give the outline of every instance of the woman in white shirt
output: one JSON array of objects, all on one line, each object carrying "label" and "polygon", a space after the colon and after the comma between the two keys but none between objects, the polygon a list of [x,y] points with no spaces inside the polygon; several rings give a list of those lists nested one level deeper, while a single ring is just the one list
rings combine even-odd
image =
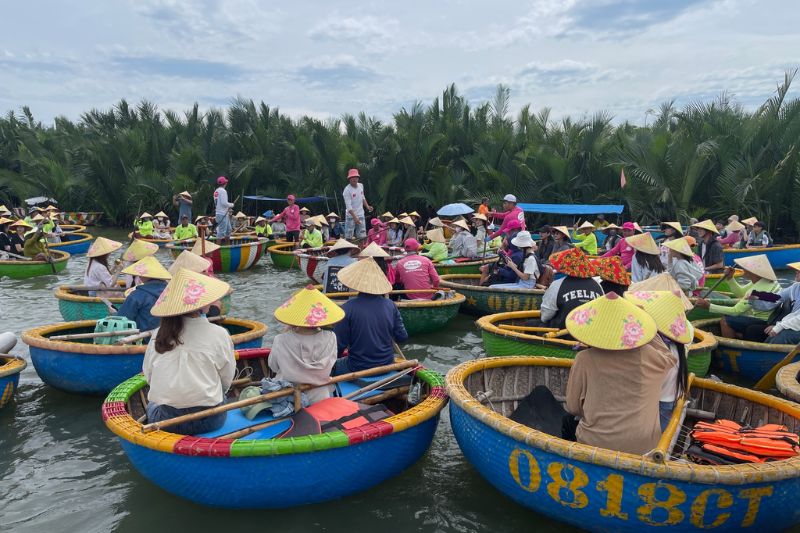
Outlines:
[{"label": "woman in white shirt", "polygon": [[666,270],[661,260],[659,248],[653,239],[650,233],[642,233],[625,239],[627,244],[631,246],[635,251],[631,261],[631,278],[633,283],[645,280],[660,274]]},{"label": "woman in white shirt", "polygon": [[536,288],[536,282],[540,274],[539,266],[535,254],[537,246],[529,231],[521,231],[511,240],[511,244],[522,250],[524,258],[521,271],[511,260],[507,262],[508,267],[515,272],[518,277],[517,282],[491,285],[492,288],[513,288],[532,289]]},{"label": "woman in white shirt", "polygon": [[[108,258],[110,254],[122,246],[121,242],[116,241],[102,237],[98,237],[89,249],[87,253],[88,263],[84,275],[84,285],[90,287],[111,287],[114,283],[114,279],[112,274],[108,265]],[[90,291],[89,296],[97,296],[97,291]]]},{"label": "woman in white shirt", "polygon": [[[230,292],[230,286],[223,281],[181,268],[173,277],[151,310],[153,317],[161,317],[161,322],[145,352],[143,371],[149,385],[147,412],[148,422],[152,423],[203,410],[222,404],[235,373],[234,345],[227,330],[207,321],[205,314],[211,304]],[[168,430],[173,433],[192,435],[220,429],[226,420],[226,412],[172,426]]]}]

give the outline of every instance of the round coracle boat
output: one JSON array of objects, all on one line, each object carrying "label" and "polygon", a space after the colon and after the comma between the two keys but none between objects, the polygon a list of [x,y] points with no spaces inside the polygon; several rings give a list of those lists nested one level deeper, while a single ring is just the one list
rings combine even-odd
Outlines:
[{"label": "round coracle boat", "polygon": [[8,355],[0,355],[0,409],[11,401],[18,386],[20,373],[26,368],[27,364],[24,359]]},{"label": "round coracle boat", "polygon": [[[208,258],[212,260],[214,272],[230,273],[247,270],[256,264],[264,254],[267,249],[268,238],[239,237],[231,239],[231,244],[221,246],[209,254]],[[175,257],[185,250],[191,250],[193,245],[177,245],[169,247]]]},{"label": "round coracle boat", "polygon": [[300,268],[299,257],[294,252],[296,243],[292,242],[282,242],[267,248],[272,262],[275,267],[285,269]]},{"label": "round coracle boat", "polygon": [[[52,340],[48,337],[64,335],[93,333],[97,321],[87,320],[48,325],[27,330],[22,335],[22,340],[29,346],[32,363],[42,381],[49,385],[66,392],[82,394],[106,394],[121,382],[141,372],[146,344],[93,344],[93,339],[67,340]],[[255,321],[232,318],[226,318],[217,324],[228,330],[236,349],[259,348],[267,329],[267,325]]]},{"label": "round coracle boat", "polygon": [[73,233],[62,233],[60,243],[48,243],[47,247],[51,250],[56,250],[66,252],[73,255],[86,253],[95,237],[87,233],[75,232]]},{"label": "round coracle boat", "polygon": [[[274,419],[268,411],[262,411],[252,420],[246,419],[239,409],[229,410],[223,429],[201,435],[186,436],[169,432],[169,427],[148,432],[139,420],[144,420],[144,401],[147,384],[144,376],[138,375],[117,386],[107,397],[102,407],[102,416],[107,427],[116,434],[129,460],[144,477],[174,495],[205,506],[242,509],[283,508],[339,499],[366,490],[402,473],[422,457],[431,444],[439,419],[439,414],[448,401],[441,375],[420,366],[416,361],[408,361],[415,382],[420,384],[421,400],[415,405],[409,405],[408,387],[391,389],[357,401],[363,405],[386,409],[388,417],[371,422],[365,419],[345,425],[346,429],[331,428],[326,432],[290,436],[285,433],[294,426],[294,418]],[[244,490],[219,490],[222,479],[228,487],[238,487]],[[345,381],[339,384],[358,390],[359,384]],[[372,380],[393,374],[384,374],[362,378]],[[385,366],[375,370],[384,373]]]},{"label": "round coracle boat", "polygon": [[774,531],[787,530],[800,522],[800,509],[793,503],[800,486],[800,456],[778,461],[720,466],[696,464],[684,458],[690,442],[687,431],[676,431],[681,427],[693,427],[700,413],[754,427],[769,423],[784,424],[792,433],[800,430],[800,405],[782,399],[727,384],[697,378],[691,383],[688,403],[680,402],[656,450],[645,455],[613,451],[562,439],[560,424],[554,436],[508,418],[537,385],[547,386],[559,404],[564,402],[571,360],[538,357],[480,358],[463,363],[447,372],[446,383],[451,398],[450,417],[453,431],[464,456],[490,484],[519,504],[544,515],[592,531],[684,531],[696,529]]},{"label": "round coracle boat", "polygon": [[800,362],[787,365],[780,369],[776,376],[776,387],[783,396],[795,402],[800,402],[800,382],[798,382],[798,374],[800,374]]},{"label": "round coracle boat", "polygon": [[98,224],[103,215],[103,212],[63,212],[62,215],[65,221],[69,222],[71,224],[90,226]]},{"label": "round coracle boat", "polygon": [[87,228],[85,225],[75,224],[60,224],[60,227],[63,233],[85,233]]},{"label": "round coracle boat", "polygon": [[[136,236],[135,239],[145,242],[156,244],[160,247],[164,247],[168,244],[175,243],[174,239],[170,238],[158,238],[146,236]],[[134,233],[131,231],[128,235],[128,239],[132,242],[134,238]]]},{"label": "round coracle boat", "polygon": [[765,254],[774,269],[786,269],[788,264],[800,261],[800,244],[792,244],[790,245],[777,245],[765,248],[737,249],[729,248],[723,250],[724,264],[727,266],[733,266],[735,260],[754,255]]},{"label": "round coracle boat", "polygon": [[66,267],[71,254],[61,251],[53,250],[49,252],[53,262],[16,259],[0,260],[0,278],[4,277],[8,277],[12,279],[26,279],[34,277],[49,275],[62,272]]},{"label": "round coracle boat", "polygon": [[[319,248],[303,249],[299,249],[294,252],[298,258],[301,270],[308,276],[310,280],[316,284],[322,283],[322,275],[327,265],[328,258],[327,254],[332,246],[324,246]],[[386,251],[391,257],[387,259],[393,263],[406,255],[405,249],[397,247],[389,247],[385,246],[381,248]]]},{"label": "round coracle boat", "polygon": [[[553,328],[530,327],[525,324],[532,319],[539,319],[541,311],[520,311],[484,316],[477,320],[476,324],[480,330],[487,356],[541,356],[574,359],[580,343],[570,338],[563,338],[569,333],[565,330],[557,330]],[[696,327],[694,341],[689,347],[687,354],[688,370],[698,376],[705,376],[710,366],[713,351],[717,348],[717,336]]]},{"label": "round coracle boat", "polygon": [[539,308],[544,293],[544,289],[534,289],[487,287],[479,286],[480,274],[470,274],[458,275],[441,275],[440,286],[458,291],[465,296],[465,303],[460,307],[462,311],[479,316],[501,312],[535,310]]},{"label": "round coracle boat", "polygon": [[481,266],[494,263],[499,259],[496,255],[492,256],[488,255],[485,258],[477,260],[472,260],[458,261],[450,260],[438,263],[434,263],[436,270],[439,275],[451,275],[474,274],[479,274]]}]

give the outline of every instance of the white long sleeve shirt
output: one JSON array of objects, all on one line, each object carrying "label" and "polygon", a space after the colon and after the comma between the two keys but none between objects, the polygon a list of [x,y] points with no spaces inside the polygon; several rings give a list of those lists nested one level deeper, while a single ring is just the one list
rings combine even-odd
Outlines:
[{"label": "white long sleeve shirt", "polygon": [[800,282],[795,282],[790,286],[781,290],[779,294],[782,300],[788,299],[793,302],[792,312],[776,323],[773,327],[773,332],[778,333],[787,329],[789,330],[800,331]]}]

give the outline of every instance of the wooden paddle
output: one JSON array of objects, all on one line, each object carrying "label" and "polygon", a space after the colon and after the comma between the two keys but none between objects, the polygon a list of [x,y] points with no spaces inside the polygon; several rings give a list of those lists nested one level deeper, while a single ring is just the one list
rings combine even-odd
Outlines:
[{"label": "wooden paddle", "polygon": [[754,390],[763,391],[769,390],[775,386],[775,378],[780,369],[791,363],[800,351],[800,342],[785,357],[771,368],[753,387]]},{"label": "wooden paddle", "polygon": [[699,298],[704,299],[711,293],[724,281],[732,278],[727,278],[726,273],[727,275],[728,269],[729,268],[726,268],[725,273],[725,275],[723,275],[718,279],[714,285],[703,293],[702,292]]},{"label": "wooden paddle", "polygon": [[379,388],[397,380],[406,375],[420,368],[418,365],[414,367],[411,367],[366,386],[361,388],[346,395],[344,398],[350,400],[358,397],[363,394]]}]

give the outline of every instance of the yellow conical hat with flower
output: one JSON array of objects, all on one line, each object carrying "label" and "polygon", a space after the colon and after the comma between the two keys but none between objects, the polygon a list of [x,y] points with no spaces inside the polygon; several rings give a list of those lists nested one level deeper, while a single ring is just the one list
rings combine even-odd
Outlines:
[{"label": "yellow conical hat with flower", "polygon": [[147,256],[122,270],[122,273],[152,279],[169,280],[173,276],[152,256]]},{"label": "yellow conical hat with flower", "polygon": [[88,250],[87,255],[90,258],[103,256],[111,253],[123,246],[123,243],[103,237],[97,237],[97,238]]},{"label": "yellow conical hat with flower", "polygon": [[632,291],[668,291],[673,293],[680,292],[680,297],[684,310],[689,311],[695,307],[689,299],[682,291],[675,278],[666,271],[660,274],[643,281],[632,283],[627,290]]},{"label": "yellow conical hat with flower", "polygon": [[716,226],[712,220],[707,219],[692,225],[691,227],[706,230],[716,234],[720,234]]},{"label": "yellow conical hat with flower", "polygon": [[581,305],[569,313],[566,320],[566,328],[573,337],[582,343],[592,347],[608,350],[626,350],[638,348],[650,342],[655,336],[657,331],[655,322],[647,313],[630,302],[612,292],[601,297]]},{"label": "yellow conical hat with flower", "polygon": [[380,257],[387,258],[391,256],[376,243],[372,242],[358,254],[358,257]]},{"label": "yellow conical hat with flower", "polygon": [[669,291],[627,291],[623,297],[645,311],[655,322],[658,331],[667,337],[680,344],[688,344],[693,340],[694,329],[685,314],[681,297]]},{"label": "yellow conical hat with flower", "polygon": [[344,310],[321,292],[310,285],[294,294],[284,303],[275,310],[274,317],[286,325],[311,328],[332,325],[342,320],[345,316]]},{"label": "yellow conical hat with flower", "polygon": [[179,269],[162,292],[150,311],[153,316],[162,317],[178,316],[200,310],[227,295],[231,290],[230,285],[224,281],[184,269]]},{"label": "yellow conical hat with flower", "polygon": [[180,254],[169,268],[169,273],[173,275],[176,274],[179,269],[184,268],[193,272],[205,273],[213,263],[210,260],[193,253],[188,250],[184,250]]},{"label": "yellow conical hat with flower", "polygon": [[690,258],[693,258],[694,254],[686,238],[681,238],[668,241],[664,242],[663,245],[684,255]]},{"label": "yellow conical hat with flower", "polygon": [[137,239],[135,239],[128,247],[122,255],[122,259],[126,261],[134,262],[154,254],[158,251],[159,247],[157,244],[144,241]]},{"label": "yellow conical hat with flower", "polygon": [[206,240],[203,246],[203,240],[197,239],[191,251],[193,253],[199,256],[203,256],[203,249],[205,249],[205,255],[212,253],[220,248],[220,246],[210,241]]},{"label": "yellow conical hat with flower", "polygon": [[743,269],[765,279],[772,281],[777,281],[777,277],[770,263],[766,254],[758,254],[760,255],[749,256],[735,259],[734,262]]}]

